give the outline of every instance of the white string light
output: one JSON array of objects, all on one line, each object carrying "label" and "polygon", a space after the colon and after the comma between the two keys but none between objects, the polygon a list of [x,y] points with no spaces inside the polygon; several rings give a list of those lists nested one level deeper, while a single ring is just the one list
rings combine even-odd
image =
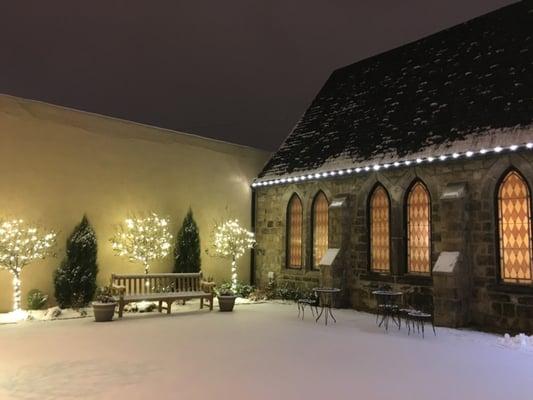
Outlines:
[{"label": "white string light", "polygon": [[240,226],[238,219],[233,219],[216,226],[214,232],[214,240],[213,245],[215,253],[217,256],[231,259],[231,274],[232,290],[235,291],[237,284],[237,261],[247,250],[252,248],[256,245],[255,234]]},{"label": "white string light", "polygon": [[52,249],[55,245],[56,241],[56,233],[52,231],[46,231],[42,229],[28,225],[21,219],[15,219],[7,221],[0,221],[0,268],[7,270],[13,275],[13,313],[23,319],[24,314],[21,309],[21,273],[23,268],[31,262],[39,259],[43,259],[52,254]]},{"label": "white string light", "polygon": [[329,171],[312,173],[295,177],[267,180],[257,180],[252,183],[252,188],[288,182],[296,182],[306,180],[318,179],[330,176],[341,176],[350,174],[354,172],[358,173],[362,171],[378,171],[383,168],[387,169],[392,166],[397,167],[404,165],[409,167],[413,162],[417,164],[430,163],[437,158],[441,161],[447,161],[449,158],[458,159],[462,157],[470,158],[477,154],[484,155],[490,153],[500,153],[506,150],[513,152],[521,148],[533,149],[533,144],[532,142],[520,145],[514,144],[506,147],[498,146],[491,149],[482,149],[478,151],[469,150],[464,152],[455,152],[451,154],[443,154],[437,157],[429,156],[425,158],[420,157],[413,160],[404,160],[386,164],[378,164],[368,165],[361,167],[342,169],[338,169]]},{"label": "white string light", "polygon": [[[159,217],[155,212],[147,216],[134,215],[126,219],[123,224],[117,226],[115,235],[111,238],[112,248],[117,256],[125,257],[131,262],[141,263],[144,267],[145,275],[149,272],[151,261],[161,259],[165,257],[169,254],[171,247],[172,236],[168,231],[169,219]],[[147,286],[149,281],[146,281]]]}]

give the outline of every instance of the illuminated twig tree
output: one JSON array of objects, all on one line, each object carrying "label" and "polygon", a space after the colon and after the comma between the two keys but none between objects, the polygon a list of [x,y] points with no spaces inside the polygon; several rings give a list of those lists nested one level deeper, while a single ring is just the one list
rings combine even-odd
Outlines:
[{"label": "illuminated twig tree", "polygon": [[112,247],[116,255],[125,257],[131,262],[140,263],[143,265],[145,274],[149,272],[151,262],[166,257],[170,252],[172,237],[168,230],[168,219],[159,217],[156,213],[152,213],[147,216],[136,215],[126,219],[124,223],[119,225],[115,234],[111,239]]},{"label": "illuminated twig tree", "polygon": [[231,282],[233,292],[236,288],[237,282],[237,261],[245,252],[245,251],[254,247],[256,243],[254,233],[249,231],[240,226],[238,219],[233,220],[229,220],[216,226],[214,232],[214,240],[213,245],[215,253],[217,256],[231,259]]},{"label": "illuminated twig tree", "polygon": [[33,261],[44,258],[52,254],[52,250],[55,245],[56,237],[56,233],[52,231],[47,231],[43,229],[27,225],[22,219],[14,219],[0,222],[0,267],[10,272],[13,276],[13,281],[14,301],[13,308],[15,312],[21,311],[21,274],[22,270],[25,266]]}]

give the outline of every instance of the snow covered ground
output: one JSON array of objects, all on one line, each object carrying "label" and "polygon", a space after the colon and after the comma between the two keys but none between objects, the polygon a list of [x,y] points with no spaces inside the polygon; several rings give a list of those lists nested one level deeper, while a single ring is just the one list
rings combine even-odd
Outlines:
[{"label": "snow covered ground", "polygon": [[90,318],[41,322],[35,321],[0,326],[0,399],[127,399],[334,399],[454,399],[531,399],[533,395],[533,354],[504,346],[498,336],[474,332],[439,328],[436,337],[428,333],[425,338],[392,329],[388,334],[376,326],[374,316],[349,310],[336,310],[337,325],[315,324],[310,315],[303,321],[296,318],[296,306],[274,303],[238,305],[234,314],[196,310],[197,304],[192,302],[171,315],[149,314],[127,314],[123,320],[97,324]]}]

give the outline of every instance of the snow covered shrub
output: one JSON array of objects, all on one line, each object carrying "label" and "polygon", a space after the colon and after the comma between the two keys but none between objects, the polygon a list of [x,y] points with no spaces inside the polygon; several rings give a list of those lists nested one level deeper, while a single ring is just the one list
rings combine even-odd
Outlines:
[{"label": "snow covered shrub", "polygon": [[113,297],[113,293],[111,287],[107,286],[102,286],[104,287],[99,287],[96,292],[95,301],[101,303],[113,303],[117,300]]},{"label": "snow covered shrub", "polygon": [[314,298],[314,293],[310,290],[306,289],[291,282],[280,282],[273,290],[273,298],[285,300],[297,301],[298,299],[305,298]]},{"label": "snow covered shrub", "polygon": [[69,308],[67,307],[79,308],[88,305],[95,295],[96,287],[96,277],[98,272],[97,261],[97,243],[95,233],[86,216],[83,216],[82,221],[75,228],[71,235],[68,237],[66,245],[66,257],[55,272],[54,276],[55,296],[58,303],[61,308]]},{"label": "snow covered shrub", "polygon": [[248,284],[240,282],[236,283],[235,289],[232,289],[232,283],[228,282],[224,282],[218,286],[215,290],[216,293],[220,295],[226,295],[233,294],[239,297],[244,298],[248,298],[253,291],[254,291],[254,287]]},{"label": "snow covered shrub", "polygon": [[253,291],[254,291],[254,287],[251,285],[242,282],[238,282],[235,289],[235,294],[240,297],[244,298],[248,298]]},{"label": "snow covered shrub", "polygon": [[27,299],[28,309],[31,310],[38,310],[43,309],[48,299],[48,296],[38,289],[33,289],[28,292]]},{"label": "snow covered shrub", "polygon": [[200,239],[198,227],[193,217],[192,209],[189,210],[178,233],[176,242],[175,253],[174,252],[175,257],[174,272],[178,273],[199,272],[201,265],[201,256]]},{"label": "snow covered shrub", "polygon": [[234,290],[233,292],[231,283],[225,282],[219,285],[220,286],[215,287],[215,293],[219,296],[224,296],[235,295]]}]

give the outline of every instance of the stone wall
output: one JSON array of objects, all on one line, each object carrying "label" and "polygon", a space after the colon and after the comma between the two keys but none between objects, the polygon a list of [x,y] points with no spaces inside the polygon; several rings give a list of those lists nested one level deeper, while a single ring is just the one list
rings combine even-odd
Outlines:
[{"label": "stone wall", "polygon": [[[533,286],[520,286],[503,283],[499,278],[499,262],[497,251],[496,187],[501,178],[512,166],[520,171],[532,187],[533,180],[533,155],[525,151],[496,155],[487,155],[464,160],[435,161],[431,164],[395,168],[309,182],[288,184],[256,189],[256,232],[261,251],[256,256],[256,280],[259,285],[265,285],[269,271],[274,272],[276,279],[298,282],[309,287],[320,284],[320,274],[311,268],[311,207],[314,196],[321,189],[330,200],[338,196],[345,196],[349,199],[341,216],[330,216],[330,247],[340,245],[345,278],[347,303],[355,309],[371,310],[376,306],[371,290],[385,285],[410,293],[410,300],[432,309],[434,290],[450,305],[450,315],[457,315],[442,324],[453,326],[469,325],[492,331],[531,332],[533,328]],[[432,258],[433,264],[442,251],[460,251],[465,274],[461,275],[460,290],[454,287],[435,287],[431,276],[414,276],[406,273],[405,197],[411,185],[417,178],[423,181],[431,194]],[[387,188],[391,201],[391,274],[377,274],[369,271],[368,208],[368,197],[377,182]],[[300,270],[288,270],[285,266],[285,226],[287,201],[296,192],[304,203],[304,267]],[[440,199],[447,185],[464,182],[466,190],[465,197],[455,203]],[[452,303],[461,308],[453,310]]]}]

